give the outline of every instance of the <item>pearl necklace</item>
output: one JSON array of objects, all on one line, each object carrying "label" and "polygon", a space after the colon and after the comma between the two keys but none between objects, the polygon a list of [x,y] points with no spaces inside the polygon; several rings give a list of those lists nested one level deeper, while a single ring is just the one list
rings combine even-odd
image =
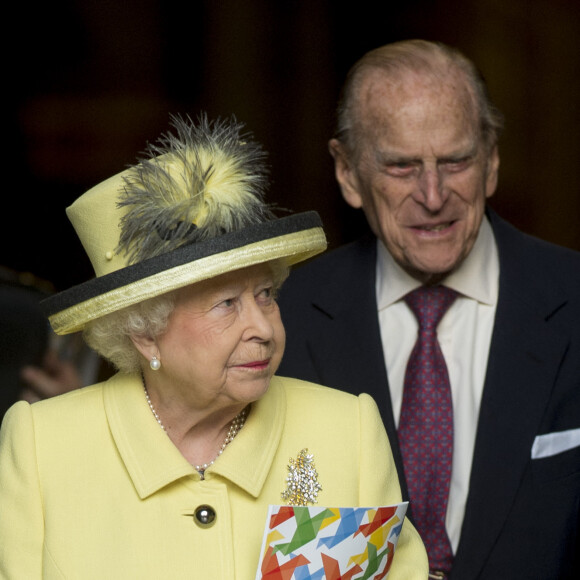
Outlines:
[{"label": "pearl necklace", "polygon": [[[215,460],[221,455],[229,443],[233,440],[244,425],[249,411],[249,406],[247,406],[232,420],[227,435],[218,452],[215,458],[209,462],[198,465],[194,465],[194,467],[200,474],[203,480],[205,470],[209,467],[214,464]],[[154,417],[162,429],[166,432],[165,428],[153,405],[148,393],[146,386],[143,384],[146,399]]]}]

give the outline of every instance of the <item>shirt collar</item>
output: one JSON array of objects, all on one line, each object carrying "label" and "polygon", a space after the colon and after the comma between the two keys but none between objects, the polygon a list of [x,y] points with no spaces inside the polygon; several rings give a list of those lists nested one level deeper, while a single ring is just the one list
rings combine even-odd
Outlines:
[{"label": "shirt collar", "polygon": [[[144,498],[181,478],[187,477],[201,483],[199,475],[181,454],[154,418],[147,403],[139,375],[117,374],[104,385],[104,404],[112,435],[120,455],[140,497]],[[208,483],[215,475],[228,479],[255,497],[259,495],[271,466],[282,432],[286,407],[285,393],[277,378],[273,377],[269,390],[260,400],[254,403],[243,428],[223,452],[218,461],[205,471]]]},{"label": "shirt collar", "polygon": [[[459,268],[444,280],[443,284],[457,291],[461,294],[484,304],[493,305],[497,303],[499,283],[499,262],[497,248],[492,229],[486,216],[484,216],[477,238],[471,251]],[[398,265],[381,241],[377,239],[377,257],[376,286],[378,310],[383,310],[403,298],[406,294],[420,286],[420,282],[411,276]]]}]

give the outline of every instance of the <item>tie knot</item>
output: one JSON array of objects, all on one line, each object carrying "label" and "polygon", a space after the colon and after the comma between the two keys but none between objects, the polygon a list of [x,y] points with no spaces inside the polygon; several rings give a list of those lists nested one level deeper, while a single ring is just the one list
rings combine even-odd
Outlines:
[{"label": "tie knot", "polygon": [[420,328],[425,329],[432,329],[436,328],[442,317],[457,297],[457,292],[447,287],[438,285],[439,286],[422,286],[411,292],[405,296],[405,300],[417,318]]}]

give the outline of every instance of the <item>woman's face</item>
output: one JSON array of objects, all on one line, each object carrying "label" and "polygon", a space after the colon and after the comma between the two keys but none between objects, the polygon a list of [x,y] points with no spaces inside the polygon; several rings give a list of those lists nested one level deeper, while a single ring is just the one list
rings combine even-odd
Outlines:
[{"label": "woman's face", "polygon": [[194,284],[177,292],[175,308],[170,317],[167,330],[155,340],[162,366],[155,374],[167,384],[194,395],[195,404],[200,408],[228,406],[232,404],[254,402],[267,391],[270,380],[280,364],[285,344],[285,333],[274,294],[275,290],[270,267],[264,264],[225,274],[209,280]]}]

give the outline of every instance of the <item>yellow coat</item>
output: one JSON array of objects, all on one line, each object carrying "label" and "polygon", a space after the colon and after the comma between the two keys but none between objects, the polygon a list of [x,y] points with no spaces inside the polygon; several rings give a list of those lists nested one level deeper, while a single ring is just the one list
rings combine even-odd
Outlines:
[{"label": "yellow coat", "polygon": [[[400,502],[401,494],[389,445],[376,405],[368,395],[354,396],[296,380],[274,377],[266,395],[254,405],[243,429],[201,480],[153,418],[138,375],[117,375],[106,382],[35,404],[17,403],[7,414],[0,433],[0,578],[7,580],[63,579],[84,580],[139,580],[156,579],[253,580],[256,573],[268,504],[281,504],[289,462],[305,447],[313,456],[322,489],[317,502],[321,506],[385,505]],[[388,580],[427,578],[427,559],[423,544],[409,521],[405,522]],[[212,505],[218,515],[212,528],[201,529],[191,515],[200,504]]]}]

